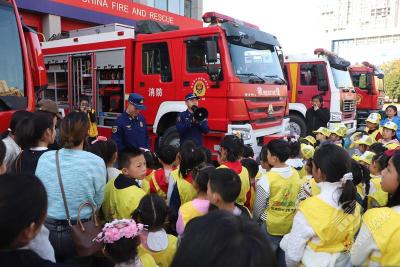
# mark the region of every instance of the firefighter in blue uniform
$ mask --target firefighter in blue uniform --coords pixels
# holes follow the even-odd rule
[[[179,133],[180,139],[180,144],[183,144],[186,140],[191,140],[195,142],[197,146],[202,146],[202,134],[205,134],[209,132],[208,122],[207,119],[201,120],[203,121],[198,121],[194,118],[193,113],[193,108],[194,106],[198,107],[198,103],[199,97],[192,93],[188,93],[185,98],[185,102],[187,106],[187,110],[183,112],[179,113],[177,118],[176,127]]]
[[[146,123],[144,116],[140,112],[141,110],[145,110],[144,99],[142,95],[135,93],[129,95],[128,101],[128,105],[125,112],[120,115],[117,119],[114,126],[112,128],[112,138],[116,143],[119,151],[120,151],[129,146],[140,148],[149,148],[149,143],[147,130]]]

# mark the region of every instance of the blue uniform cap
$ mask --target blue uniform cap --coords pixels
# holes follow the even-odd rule
[[[128,102],[133,105],[138,109],[141,110],[145,110],[146,108],[144,104],[144,97],[141,95],[136,93],[132,93],[129,95]]]
[[[185,96],[185,101],[192,99],[199,99],[197,100],[201,99],[196,95],[194,93],[190,93]]]

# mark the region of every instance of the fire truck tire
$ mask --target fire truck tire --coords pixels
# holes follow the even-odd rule
[[[170,126],[164,133],[159,140],[159,147],[163,146],[164,145],[172,145],[179,148],[180,142],[179,134],[176,128],[176,126]]]
[[[306,124],[304,118],[296,114],[291,114],[287,117],[290,119],[289,124],[291,133],[304,137],[306,134]]]

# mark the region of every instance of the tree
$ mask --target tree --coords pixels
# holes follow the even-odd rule
[[[400,59],[398,59],[386,63],[382,65],[382,71],[383,69],[385,75],[384,82],[385,90],[385,94],[391,98],[389,99],[398,99],[400,96]]]

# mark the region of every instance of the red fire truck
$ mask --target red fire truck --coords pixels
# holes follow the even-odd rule
[[[89,98],[91,105],[96,111],[100,134],[109,136],[116,118],[124,111],[129,93],[136,92],[144,95],[147,110],[143,112],[147,122],[152,144],[168,143],[175,144],[180,140],[175,126],[177,114],[187,109],[183,100],[186,93],[193,92],[201,98],[199,106],[206,108],[209,114],[210,133],[205,136],[204,143],[214,152],[219,149],[218,142],[227,133],[238,133],[257,153],[268,138],[278,138],[287,133],[289,119],[284,119],[287,105],[287,88],[283,78],[280,47],[276,37],[261,31],[253,25],[214,12],[203,15],[204,23],[210,23],[210,27],[186,30],[175,30],[163,32],[164,26],[147,22],[139,23],[135,28],[119,24],[107,25],[79,30],[70,33],[70,38],[46,42],[42,43],[48,75],[49,84],[48,89],[44,91],[42,97],[54,99],[67,113],[76,108],[82,95]]]
[[[14,0],[6,1],[0,0],[0,33],[2,37],[0,41],[0,132],[5,131],[9,124],[10,117],[15,110],[23,109],[32,110],[34,109],[35,100],[34,95],[36,90],[42,89],[46,86],[47,80],[43,58],[39,41],[36,33],[29,28],[24,26],[22,23]]]
[[[311,101],[313,95],[323,95],[324,107],[330,108],[330,122],[343,122],[349,130],[348,133],[353,133],[356,129],[356,95],[348,69],[351,63],[324,49],[316,49],[313,56],[295,55],[289,55],[285,56],[285,66],[284,70],[286,78],[288,82],[289,109],[290,127],[291,131],[303,137],[306,133],[306,127],[305,116],[307,109],[311,107]]]
[[[357,93],[357,119],[358,125],[365,125],[365,120],[371,112],[381,112],[384,104],[384,74],[378,67],[371,64],[367,62],[363,62],[362,65],[351,66],[350,71],[355,89]]]

